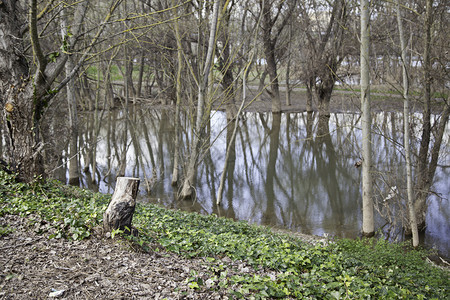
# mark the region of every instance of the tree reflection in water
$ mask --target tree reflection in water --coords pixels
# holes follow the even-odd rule
[[[195,198],[189,201],[181,201],[176,198],[177,188],[171,187],[171,173],[173,169],[173,148],[178,147],[180,153],[181,169],[186,161],[186,140],[191,134],[188,117],[183,115],[180,121],[182,125],[179,144],[174,146],[174,117],[172,112],[135,107],[129,119],[128,134],[125,134],[125,116],[119,109],[104,115],[100,122],[88,121],[93,116],[89,113],[84,114],[79,138],[80,148],[89,153],[96,146],[96,150],[81,159],[82,168],[96,174],[96,186],[92,186],[89,173],[81,174],[82,185],[104,192],[111,193],[121,165],[120,160],[126,158],[125,175],[139,177],[147,183],[142,185],[141,200],[157,202],[165,206],[208,214],[213,213],[230,218],[294,230],[309,234],[321,235],[325,233],[342,237],[358,237],[361,221],[360,170],[353,165],[360,159],[360,116],[356,114],[333,114],[329,117],[320,117],[313,113],[274,114],[270,113],[245,113],[241,119],[226,171],[227,177],[221,207],[216,207],[216,193],[225,158],[225,149],[230,143],[234,122],[227,123],[226,112],[212,112],[206,134],[211,145],[205,147],[198,173]],[[396,185],[401,192],[404,184],[402,149],[395,146],[402,140],[401,127],[401,115],[390,113],[374,114],[373,161],[377,174],[377,200],[384,198],[392,185]],[[446,199],[430,198],[429,222],[425,235],[425,242],[437,246],[448,258],[450,238],[445,232],[450,232],[449,218],[450,210]],[[438,167],[434,191],[449,199],[448,169]],[[385,223],[385,219],[378,217],[376,227],[381,228]],[[94,134],[94,124],[99,124],[98,134]],[[91,137],[97,137],[96,144]]]

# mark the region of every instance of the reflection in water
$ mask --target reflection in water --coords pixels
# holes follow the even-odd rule
[[[221,112],[212,112],[206,135],[213,146],[206,147],[199,167],[195,199],[191,201],[177,200],[177,189],[171,186],[174,147],[178,147],[182,169],[186,153],[185,144],[191,134],[188,117],[182,116],[180,121],[182,125],[179,144],[174,146],[174,117],[171,111],[137,109],[131,111],[127,131],[124,112],[118,110],[104,116],[98,129],[98,134],[94,134],[93,115],[88,113],[83,116],[85,127],[80,129],[80,145],[89,154],[96,147],[94,154],[83,156],[81,163],[84,168],[96,174],[98,191],[112,193],[116,176],[122,172],[127,176],[140,177],[143,181],[141,195],[142,200],[156,202],[169,207],[201,212],[207,214],[213,213],[230,218],[294,230],[309,234],[321,235],[325,233],[342,237],[357,237],[362,219],[360,193],[360,169],[353,166],[360,158],[359,140],[361,133],[359,127],[360,115],[342,113],[320,118],[312,113],[270,114],[243,113],[228,161],[226,183],[221,207],[215,205],[220,176],[224,165],[226,147],[230,144],[234,123],[227,123],[226,114]],[[401,115],[396,113],[380,113],[374,116],[373,123],[377,133],[373,135],[373,160],[377,173],[377,200],[385,199],[390,187],[397,186],[400,192],[404,194],[405,179],[401,148],[392,146],[392,141],[402,144],[401,125]],[[434,190],[446,199],[439,200],[436,196],[431,199],[428,214],[428,225],[424,240],[426,244],[438,247],[445,256],[449,257],[450,230],[449,187],[447,183],[449,172],[448,168],[438,168]],[[382,218],[378,216],[376,228],[383,227],[386,233],[393,233]],[[384,204],[377,208],[382,212],[396,210],[391,204],[378,201]],[[92,188],[89,174],[83,176],[83,184]]]

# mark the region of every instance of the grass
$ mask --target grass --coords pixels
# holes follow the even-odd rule
[[[449,272],[432,266],[425,261],[427,253],[422,250],[412,250],[405,244],[392,244],[382,240],[369,239],[359,240],[339,240],[335,243],[311,245],[287,235],[274,234],[266,228],[233,221],[228,219],[170,210],[153,205],[137,204],[133,224],[141,232],[137,238],[128,237],[133,244],[144,250],[155,243],[169,251],[188,257],[204,257],[209,265],[208,281],[193,273],[186,285],[196,290],[226,290],[232,298],[258,299],[271,298],[326,299],[444,299],[450,294]],[[80,239],[89,238],[93,229],[102,224],[102,215],[110,199],[110,195],[97,194],[90,191],[64,186],[54,181],[37,181],[31,184],[16,183],[13,176],[0,172],[0,215],[13,214],[45,220],[48,229],[41,232],[52,238]],[[222,257],[227,257],[233,261],[241,261],[252,268],[263,272],[228,273],[223,264]],[[1,232],[6,235],[13,229],[2,226]]]

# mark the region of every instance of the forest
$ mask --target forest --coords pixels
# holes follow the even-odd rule
[[[143,201],[272,226],[313,235],[345,237],[371,236],[378,232],[393,241],[411,236],[414,248],[420,243],[436,247],[444,257],[450,257],[450,213],[448,202],[450,197],[449,98],[449,2],[444,0],[355,1],[351,0],[119,0],[107,1],[1,0],[0,5],[0,99],[2,108],[0,153],[2,169],[16,174],[20,182],[30,183],[39,178],[55,178],[65,183],[111,194],[118,176],[139,177],[143,183],[138,197]]]

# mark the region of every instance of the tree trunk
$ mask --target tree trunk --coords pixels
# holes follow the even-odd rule
[[[183,63],[182,42],[179,29],[179,23],[177,18],[175,21],[175,33],[177,49],[177,61],[178,63],[177,67],[177,71],[175,83],[176,94],[175,113],[175,122],[174,127],[175,133],[175,137],[174,158],[174,162],[172,175],[171,186],[178,186],[179,176],[179,155],[180,123],[180,109],[182,94],[181,78],[183,67]],[[175,4],[174,2],[171,4]]]
[[[410,221],[410,227],[412,232],[413,242],[413,247],[417,247],[419,244],[419,239],[416,216],[414,208],[414,198],[412,176],[412,164],[411,160],[410,137],[410,121],[409,98],[408,92],[409,90],[409,83],[406,66],[406,46],[401,16],[399,0],[396,0],[397,19],[399,34],[401,51],[402,67],[403,86],[404,108],[403,116],[404,122],[404,142],[406,166],[407,182],[407,199]]]
[[[106,210],[103,215],[103,227],[106,233],[119,229],[129,233],[132,231],[132,219],[135,209],[136,199],[140,181],[138,178],[124,177],[118,177],[117,180],[115,190],[111,200]]]
[[[426,3],[425,30],[424,47],[423,62],[424,90],[423,113],[423,121],[422,136],[418,159],[418,172],[417,170],[418,181],[422,180],[426,180],[427,176],[426,175],[427,169],[428,153],[431,136],[431,111],[430,107],[431,101],[431,59],[430,55],[431,45],[431,34],[432,18],[431,14],[432,4],[432,0],[427,0]]]
[[[321,116],[330,116],[330,104],[331,98],[335,83],[335,78],[333,74],[329,73],[323,76],[322,77],[322,82],[319,84],[315,86],[318,102],[318,109]]]
[[[312,91],[314,84],[314,77],[310,77],[306,83],[307,96],[307,100],[306,109],[308,113],[312,113],[313,111],[313,89]]]
[[[288,53],[287,57],[286,74],[286,106],[290,106],[291,104],[291,93],[290,78],[291,58],[291,51],[290,47],[292,39],[292,24],[289,24],[288,31],[289,37],[288,50],[287,48]]]
[[[211,26],[208,47],[208,51],[206,56],[205,65],[200,80],[197,107],[196,125],[191,154],[189,160],[188,167],[181,193],[181,197],[185,199],[192,197],[193,189],[192,188],[195,183],[196,171],[198,159],[200,155],[201,150],[203,119],[206,93],[210,71],[214,55],[215,42],[215,38],[217,30],[219,12],[220,0],[214,0],[213,15],[211,19]]]
[[[270,94],[272,102],[272,112],[277,113],[281,112],[281,103],[279,91],[279,85],[277,71],[277,67],[275,55],[275,49],[277,37],[273,40],[271,36],[272,26],[272,22],[270,13],[271,7],[270,2],[265,0],[263,8],[263,43],[265,58],[266,58],[267,68],[270,80]]]
[[[69,157],[69,184],[73,185],[78,186],[80,182],[79,178],[78,149],[78,127],[77,104],[76,97],[73,92],[73,82],[69,82],[66,87],[67,98],[69,110],[69,122],[70,132]],[[70,72],[72,65],[69,57],[66,67],[66,72]]]
[[[68,152],[69,160],[69,184],[72,185],[78,186],[80,182],[79,178],[78,159],[78,126],[77,105],[77,101],[76,96],[74,92],[74,84],[71,80],[66,87],[66,94],[68,106],[69,122],[70,133],[69,154]],[[61,14],[61,36],[63,41],[68,35],[67,20],[67,15],[65,10],[63,9],[60,14]],[[69,57],[65,66],[66,76],[69,76],[73,68],[72,59]]]
[[[138,80],[137,85],[136,92],[136,96],[138,97],[142,97],[142,87],[143,77],[145,66],[145,53],[146,52],[142,51],[140,63]]]
[[[63,71],[68,58],[78,40],[80,28],[87,11],[87,2],[77,3],[77,8],[74,12],[71,30],[72,35],[65,37],[65,48],[55,60],[50,62],[41,48],[42,38],[39,34],[37,8],[37,0],[30,0],[28,4],[28,14],[21,13],[18,1],[5,0],[0,2],[0,97],[7,116],[8,139],[12,149],[8,155],[10,163],[18,174],[18,179],[29,182],[37,175],[44,175],[44,162],[42,156],[44,145],[41,141],[40,133],[41,122],[46,107],[57,92],[63,88],[73,77],[87,57],[112,15],[119,2],[115,2],[111,7],[108,14],[83,54],[70,74],[56,84],[55,81]],[[30,78],[30,66],[26,64],[25,48],[20,25],[28,23],[28,32],[31,45],[34,76]],[[19,20],[20,15],[26,15],[29,20]]]
[[[370,67],[369,63],[370,59],[369,52],[370,39],[369,34],[369,0],[362,0],[361,3],[361,82],[361,96],[362,118],[362,173],[362,189],[363,211],[363,225],[362,231],[364,236],[374,236],[374,220],[372,192],[371,161],[372,154],[371,147],[371,128],[370,95]]]
[[[22,43],[18,43],[21,39],[20,25],[23,23],[18,18],[21,9],[17,1],[4,1],[0,7],[0,58],[0,99],[5,117],[7,138],[9,145],[8,161],[10,166],[13,171],[18,172],[18,179],[27,182],[32,181],[35,175],[42,175],[44,171],[41,152],[42,146],[39,142],[39,126],[35,126],[40,117],[37,110],[38,101],[35,101],[35,90],[33,82],[29,77],[29,67],[26,60]]]
[[[221,41],[223,45],[223,49],[221,55],[219,55],[219,67],[222,74],[222,78],[221,83],[224,91],[225,99],[224,99],[227,115],[227,120],[230,120],[236,118],[237,110],[235,102],[235,95],[234,82],[233,69],[234,63],[232,60],[230,48],[230,35],[229,31],[230,25],[230,11],[226,11],[226,15],[223,19],[223,32],[220,36]]]
[[[424,230],[426,225],[427,201],[431,186],[432,186],[441,146],[443,138],[448,121],[450,113],[450,107],[448,104],[442,113],[440,122],[436,126],[438,127],[434,143],[431,152],[431,160],[427,166],[426,171],[421,174],[417,174],[418,178],[416,184],[416,200],[414,204],[415,212],[417,219],[418,230]]]

